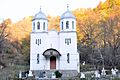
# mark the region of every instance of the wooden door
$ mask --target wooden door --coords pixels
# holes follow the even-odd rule
[[[50,69],[56,69],[56,57],[55,56],[51,56],[50,59]]]

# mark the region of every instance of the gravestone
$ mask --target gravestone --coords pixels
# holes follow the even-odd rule
[[[116,71],[116,74],[118,74],[118,69],[116,69],[116,66],[114,70]]]
[[[114,70],[112,67],[111,72],[113,76],[116,76],[118,72],[118,69],[115,68]]]
[[[28,76],[29,77],[33,77],[32,71],[30,69]]]
[[[52,78],[56,78],[56,77],[55,73],[52,73]]]
[[[98,70],[95,71],[95,76],[96,78],[100,78],[100,74]]]
[[[114,77],[116,74],[116,72],[112,67],[111,72]]]
[[[103,67],[101,75],[105,76],[106,74],[104,67]]]
[[[20,80],[22,77],[22,72],[20,70],[19,75]]]
[[[80,78],[85,78],[85,74],[83,73],[82,72]]]

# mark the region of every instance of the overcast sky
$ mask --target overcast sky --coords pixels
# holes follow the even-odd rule
[[[67,4],[69,4],[69,9],[72,10],[79,8],[92,8],[96,7],[99,3],[101,1],[105,2],[104,1],[106,0],[0,0],[0,18],[6,19],[7,18],[11,18],[13,22],[15,22],[22,19],[23,18],[27,16],[33,16],[37,13],[39,12],[40,8],[41,5],[42,11],[43,12],[47,15],[50,15],[55,16],[53,15],[57,16],[55,15],[61,16],[63,12],[64,13],[67,9]]]

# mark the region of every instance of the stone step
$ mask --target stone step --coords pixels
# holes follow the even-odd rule
[[[55,78],[55,74],[53,73],[57,70],[34,70],[34,74],[36,77],[37,78]],[[60,73],[62,73],[62,77],[73,77],[78,75],[78,72],[75,70],[59,70]]]
[[[75,70],[64,70],[59,72],[63,73],[62,74],[62,77],[73,77],[78,75],[78,72]]]

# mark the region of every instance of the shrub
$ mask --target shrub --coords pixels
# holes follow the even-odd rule
[[[61,74],[58,70],[56,71],[55,72],[56,78],[61,78],[62,74],[62,72]]]
[[[82,78],[79,80],[88,80],[86,78]]]

